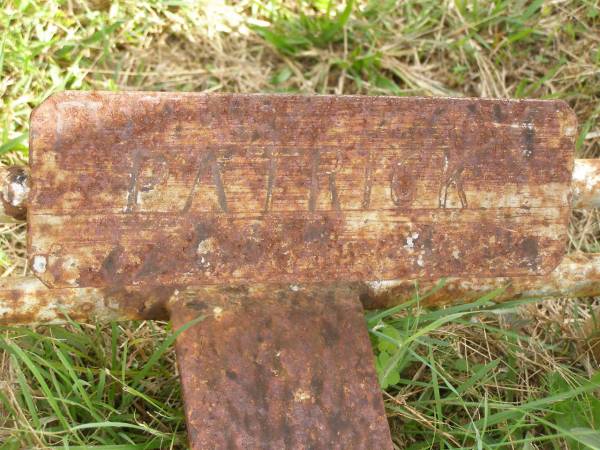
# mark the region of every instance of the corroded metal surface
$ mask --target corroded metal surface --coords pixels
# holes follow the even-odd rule
[[[0,325],[56,323],[64,323],[68,318],[79,322],[147,319],[169,320],[166,306],[175,288],[161,286],[97,288],[66,288],[50,289],[34,277],[24,277],[20,278],[0,278]]]
[[[107,286],[152,283],[170,285],[270,282],[299,282],[409,278],[436,279],[442,276],[523,276],[549,273],[563,257],[568,215],[575,118],[564,102],[364,97],[110,93],[69,92],[51,97],[33,112],[31,126],[32,193],[29,213],[29,252],[33,270],[48,286]]]
[[[94,288],[71,288],[49,289],[36,278],[0,279],[0,325],[63,322],[66,314],[76,321],[150,319],[168,320],[166,305],[175,289],[164,287],[128,287],[111,291]],[[474,300],[486,293],[499,288],[508,288],[494,300],[506,300],[520,298],[559,297],[580,297],[600,295],[600,254],[574,254],[566,256],[558,267],[551,274],[544,276],[505,278],[459,278],[453,277],[446,279],[445,287],[425,299],[426,304],[436,305]],[[420,294],[429,291],[438,282],[417,280],[392,280],[364,283],[341,283],[325,286],[329,289],[350,289],[360,296],[363,306],[368,309],[383,308],[399,304],[413,296],[418,285]],[[236,294],[241,287],[204,286],[178,289],[194,295],[209,297]],[[279,286],[255,284],[244,288],[255,295],[264,294],[277,289],[310,289],[310,285],[295,285]]]
[[[596,296],[600,295],[600,254],[591,254],[577,253],[565,256],[558,267],[550,275],[529,277],[464,278],[450,277],[444,280],[442,288],[438,289],[440,281],[404,280],[397,280],[370,282],[361,287],[361,300],[365,309],[374,309],[385,308],[399,304],[414,296],[418,288],[419,293],[424,294],[436,287],[436,292],[423,299],[423,304],[433,306],[455,303],[465,303],[476,300],[482,296],[498,289],[505,289],[494,296],[494,301],[535,298],[566,297],[572,298]]]
[[[583,209],[600,207],[600,159],[575,159],[571,185],[572,191],[572,207]],[[0,190],[3,194],[4,202],[10,203],[9,210],[5,212],[21,220],[25,220],[25,213],[27,205],[27,196],[29,191],[28,168],[17,166],[6,168],[4,175],[2,188]],[[18,207],[17,214],[11,213],[11,207]]]
[[[373,356],[361,306],[357,294],[315,287],[309,290],[276,289],[258,294],[241,289],[224,295],[199,295],[183,292],[173,297],[171,314],[174,326],[178,328],[199,316],[204,316],[204,320],[187,329],[178,337],[176,345],[191,448],[195,450],[210,449],[393,449],[391,439],[373,363]]]

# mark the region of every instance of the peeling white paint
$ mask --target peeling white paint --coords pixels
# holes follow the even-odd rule
[[[406,241],[406,245],[403,247],[408,250],[413,250],[415,246],[414,243],[414,241],[418,239],[419,235],[417,232],[413,232],[411,235],[407,236]]]
[[[213,252],[217,250],[216,240],[211,237],[203,240],[198,244],[196,252],[198,256],[205,255],[206,255]]]
[[[312,399],[312,398],[311,394],[307,391],[302,389],[297,389],[294,393],[294,401],[297,402],[301,402]]]
[[[198,245],[196,251],[198,258],[198,262],[201,267],[208,270],[211,266],[208,255],[215,252],[217,248],[216,240],[212,237],[210,237],[201,241]]]
[[[516,128],[533,130],[534,128],[534,124],[531,122],[523,122],[519,123],[516,123],[510,124],[511,129],[512,128]]]
[[[219,320],[222,318],[223,314],[223,310],[222,308],[217,306],[213,308],[213,314],[215,318],[215,319]]]
[[[385,292],[400,284],[400,280],[376,280],[367,283],[368,287],[372,290],[375,295]]]
[[[200,263],[198,264],[204,268],[209,268],[211,265],[209,261],[208,262],[204,256],[200,256],[199,262]],[[192,272],[189,272],[190,275],[192,275]]]
[[[35,255],[33,259],[32,266],[32,270],[37,273],[45,273],[47,266],[47,260],[45,256],[41,255]]]

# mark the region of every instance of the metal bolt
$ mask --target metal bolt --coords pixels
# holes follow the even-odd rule
[[[28,169],[23,166],[12,166],[5,169],[4,170],[0,180],[1,184],[0,195],[5,214],[18,220],[24,220],[26,217],[28,198],[30,190]]]

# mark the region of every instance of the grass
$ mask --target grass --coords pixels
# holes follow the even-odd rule
[[[341,94],[561,98],[571,104],[580,121],[577,149],[579,157],[600,157],[600,5],[597,0],[507,1],[358,0],[341,4],[326,0],[282,1],[197,2],[180,0],[119,1],[4,1],[0,13],[0,129],[0,161],[3,165],[27,162],[28,113],[52,92],[68,89],[288,92]],[[417,296],[391,311],[369,313],[367,317],[394,441],[398,448],[600,449],[600,412],[596,316],[591,298],[496,304],[488,297],[473,304],[429,311]],[[142,322],[3,329],[0,344],[0,450],[30,448],[140,449],[186,447],[186,436],[168,323]],[[3,277],[27,274],[23,224],[0,223],[0,269]],[[600,252],[600,223],[597,210],[573,212],[567,249]]]
[[[368,316],[372,332],[376,337],[377,363],[381,385],[387,387],[387,405],[401,448],[563,448],[561,441],[571,448],[587,448],[582,444],[588,439],[598,439],[600,435],[596,431],[600,417],[600,400],[596,398],[600,373],[590,377],[578,371],[571,365],[558,360],[555,348],[513,328],[510,321],[522,319],[518,309],[529,302],[495,304],[491,295],[467,306],[455,306],[435,311],[422,310],[414,301],[393,310]]]

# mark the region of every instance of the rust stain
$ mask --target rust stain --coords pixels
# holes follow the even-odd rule
[[[478,278],[474,277],[450,277],[445,279],[440,289],[440,281],[402,280],[376,281],[363,284],[359,287],[361,301],[366,309],[381,309],[399,304],[414,296],[418,284],[419,294],[423,297],[422,304],[430,306],[439,306],[455,303],[466,303],[476,300],[486,294],[499,289],[501,290],[493,300],[500,301],[519,299],[562,297],[588,297],[600,295],[600,254],[575,253],[566,256],[555,270],[546,276]],[[427,294],[434,289],[433,294]]]
[[[181,376],[191,449],[221,448],[236,449],[256,448],[367,449],[393,449],[382,398],[373,365],[373,357],[361,306],[356,294],[348,290],[313,287],[292,290],[288,287],[260,293],[251,289],[230,289],[220,295],[207,295],[184,291],[170,301],[172,321],[177,329],[200,315],[205,319],[183,332],[177,339],[176,347]]]
[[[32,192],[29,213],[29,251],[35,274],[50,287],[93,287],[154,284],[171,285],[238,283],[350,281],[408,278],[430,280],[445,276],[530,276],[550,273],[563,257],[569,209],[575,119],[564,102],[362,97],[68,92],[53,96],[34,111],[31,122]]]
[[[167,304],[175,289],[171,287],[158,286],[138,287],[86,288],[66,288],[50,289],[34,277],[24,277],[22,278],[5,278],[0,281],[0,325],[62,323],[69,318],[74,321],[83,322],[127,320],[168,320]]]
[[[34,277],[21,278],[9,278],[0,280],[0,325],[63,322],[66,314],[76,321],[153,319],[168,320],[169,316],[167,309],[168,302],[176,292],[184,292],[188,295],[214,298],[250,292],[256,295],[287,289],[291,285],[271,284],[255,284],[247,286],[192,286],[186,287],[136,286],[105,288],[68,288],[50,289]],[[494,301],[501,301],[520,298],[562,297],[584,297],[600,295],[600,254],[572,254],[566,256],[558,267],[547,276],[536,276],[483,278],[471,277],[447,277],[444,287],[422,301],[429,305],[440,305],[474,300],[498,288],[506,288]],[[332,290],[340,289],[342,293],[349,290],[359,296],[365,309],[387,308],[401,303],[414,296],[417,280],[420,294],[424,294],[437,285],[437,281],[406,279],[363,282],[321,284],[322,288]],[[314,285],[293,284],[293,289],[310,288]]]

